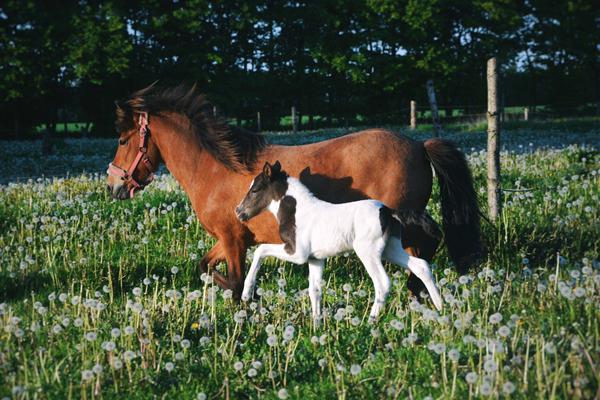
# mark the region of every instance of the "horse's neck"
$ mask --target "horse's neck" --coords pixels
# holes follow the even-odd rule
[[[186,124],[173,118],[164,118],[158,117],[151,126],[151,131],[164,163],[169,171],[179,183],[192,201],[198,197],[196,192],[206,187],[204,180],[210,180],[214,174],[223,173],[219,169],[227,170],[221,163],[212,162],[210,168],[206,168],[212,157],[205,151],[189,129]],[[194,208],[198,205],[193,204]]]

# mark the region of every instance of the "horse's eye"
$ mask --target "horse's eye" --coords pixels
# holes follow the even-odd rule
[[[257,192],[261,191],[261,187],[260,186],[256,186],[252,188],[251,191],[253,193],[259,193]]]
[[[119,145],[126,145],[128,141],[128,139],[119,139]]]

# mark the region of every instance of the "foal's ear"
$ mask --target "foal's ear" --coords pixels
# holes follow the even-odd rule
[[[263,167],[263,175],[268,178],[270,179],[272,175],[272,167],[270,163],[266,161]]]
[[[277,173],[281,171],[281,165],[279,161],[280,160],[277,160],[272,167],[273,173]]]

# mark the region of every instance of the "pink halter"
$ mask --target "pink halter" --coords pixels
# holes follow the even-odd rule
[[[142,189],[146,186],[151,183],[154,177],[152,163],[147,155],[147,143],[149,134],[147,129],[148,125],[148,114],[145,112],[139,114],[139,144],[138,153],[128,169],[124,169],[117,166],[112,163],[109,163],[107,174],[121,178],[125,183],[131,185],[130,194],[130,198],[134,197],[135,192]],[[141,160],[151,172],[147,182],[138,182],[133,176],[134,172]]]

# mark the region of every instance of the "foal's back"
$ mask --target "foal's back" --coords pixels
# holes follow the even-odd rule
[[[386,207],[378,200],[362,200],[353,202],[338,204],[329,203],[315,198],[297,179],[288,178],[289,185],[288,194],[296,199],[297,250],[310,253],[312,257],[320,259],[334,256],[342,252],[354,249],[357,242],[370,243],[384,237],[385,233],[385,227],[381,218],[382,210]]]

